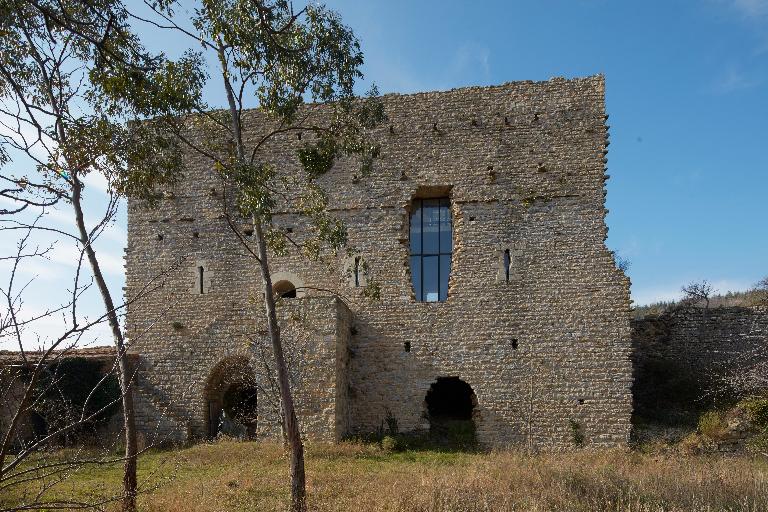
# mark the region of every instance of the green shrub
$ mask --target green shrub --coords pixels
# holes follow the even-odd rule
[[[585,436],[583,428],[581,424],[575,420],[569,418],[569,424],[571,431],[571,439],[574,446],[578,447],[582,447],[585,442]]]
[[[754,452],[764,453],[768,452],[768,426],[763,432],[758,434],[753,437],[748,441],[746,446],[749,451]]]
[[[400,437],[389,435],[385,435],[382,439],[381,443],[382,451],[389,452],[402,451],[403,447],[403,444],[399,438]]]
[[[393,436],[397,436],[399,432],[399,427],[397,419],[389,408],[386,408],[385,414],[385,418],[386,428],[388,435]]]
[[[698,431],[704,436],[710,439],[715,440],[719,439],[725,431],[726,425],[722,414],[717,411],[708,411],[700,416],[698,423]]]
[[[768,397],[750,397],[740,402],[739,405],[745,408],[749,416],[749,418],[757,427],[764,428],[768,428]]]

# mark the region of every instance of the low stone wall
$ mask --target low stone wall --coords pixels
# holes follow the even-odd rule
[[[0,439],[4,438],[10,425],[21,406],[29,380],[29,372],[45,357],[45,364],[49,366],[55,364],[65,358],[81,358],[95,362],[99,368],[99,375],[104,375],[113,370],[116,354],[114,347],[107,346],[81,349],[71,349],[64,351],[55,351],[49,354],[33,351],[22,353],[18,351],[0,351]],[[17,444],[25,444],[44,433],[46,427],[38,406],[34,404],[22,409],[15,430],[13,442]],[[110,439],[120,433],[121,421],[117,421],[120,414],[120,409],[114,415],[115,417],[99,429],[99,435]],[[137,358],[128,355],[129,365],[134,366]]]
[[[708,402],[716,399],[714,392],[727,390],[723,386],[723,379],[733,375],[744,374],[759,364],[768,362],[768,308],[764,306],[752,307],[721,307],[711,308],[678,306],[658,315],[651,315],[632,321],[633,360],[635,376],[635,383],[633,391],[636,412],[647,405],[662,407],[654,402],[672,401],[685,405],[686,401]]]

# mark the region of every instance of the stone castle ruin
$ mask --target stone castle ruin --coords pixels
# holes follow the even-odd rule
[[[576,427],[588,445],[607,446],[626,443],[630,430],[632,369],[629,315],[629,282],[606,247],[605,196],[607,137],[603,76],[596,76],[381,97],[389,120],[374,131],[382,150],[370,176],[359,177],[359,163],[341,159],[318,182],[327,192],[332,213],[347,225],[351,252],[310,261],[301,255],[271,256],[274,290],[280,295],[279,314],[303,433],[309,438],[331,440],[374,431],[393,417],[401,431],[427,430],[443,417],[471,421],[478,441],[487,446],[525,445],[544,448],[570,445]],[[280,408],[275,397],[259,272],[255,260],[246,253],[221,214],[231,192],[206,159],[190,152],[186,177],[153,209],[133,200],[129,204],[126,295],[129,301],[166,270],[174,267],[162,288],[129,306],[127,328],[139,369],[135,400],[141,428],[146,434],[180,441],[217,435],[222,427],[221,417],[235,417],[255,437],[280,435]],[[306,142],[290,131],[270,141],[264,151],[281,172],[297,171],[296,149]],[[288,202],[275,217],[275,223],[301,241],[305,222]],[[269,120],[257,110],[246,113],[247,139],[253,140]],[[363,291],[375,280],[381,298],[372,301]],[[251,236],[243,218],[241,235]]]

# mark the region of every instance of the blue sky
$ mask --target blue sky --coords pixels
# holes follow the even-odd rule
[[[720,292],[746,289],[768,274],[768,152],[768,0],[620,1],[616,0],[508,1],[371,1],[331,0],[327,2],[359,36],[366,58],[366,80],[358,86],[361,93],[374,81],[382,92],[410,92],[502,83],[517,80],[544,80],[556,76],[574,77],[601,73],[605,74],[611,141],[608,166],[609,247],[631,261],[632,296],[637,304],[678,297],[681,286],[693,280],[709,279]],[[31,312],[42,310],[56,289],[63,298],[73,266],[74,248],[59,244],[49,263],[25,268],[25,277],[36,277],[24,306]],[[123,284],[122,257],[125,241],[125,217],[123,212],[97,246],[114,294],[119,298]],[[148,47],[177,56],[187,42],[144,30]],[[101,182],[92,177],[88,206],[97,215]],[[217,84],[207,87],[207,101],[213,106],[223,106],[223,96]],[[68,211],[53,212],[51,222],[67,223]],[[87,298],[91,316],[99,310],[98,296]],[[51,319],[42,330],[55,330],[58,319]],[[9,241],[0,236],[0,246],[9,251]]]

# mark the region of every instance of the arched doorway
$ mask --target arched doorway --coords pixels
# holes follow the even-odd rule
[[[469,384],[457,377],[439,377],[431,386],[427,393],[425,401],[430,427],[430,435],[437,443],[463,448],[467,448],[475,444],[475,425],[474,420],[477,403],[476,395]]]
[[[225,360],[218,364],[211,373],[205,390],[207,434],[211,439],[222,433],[235,437],[254,438],[257,425],[257,401],[258,393],[254,371],[246,357],[233,357]]]

